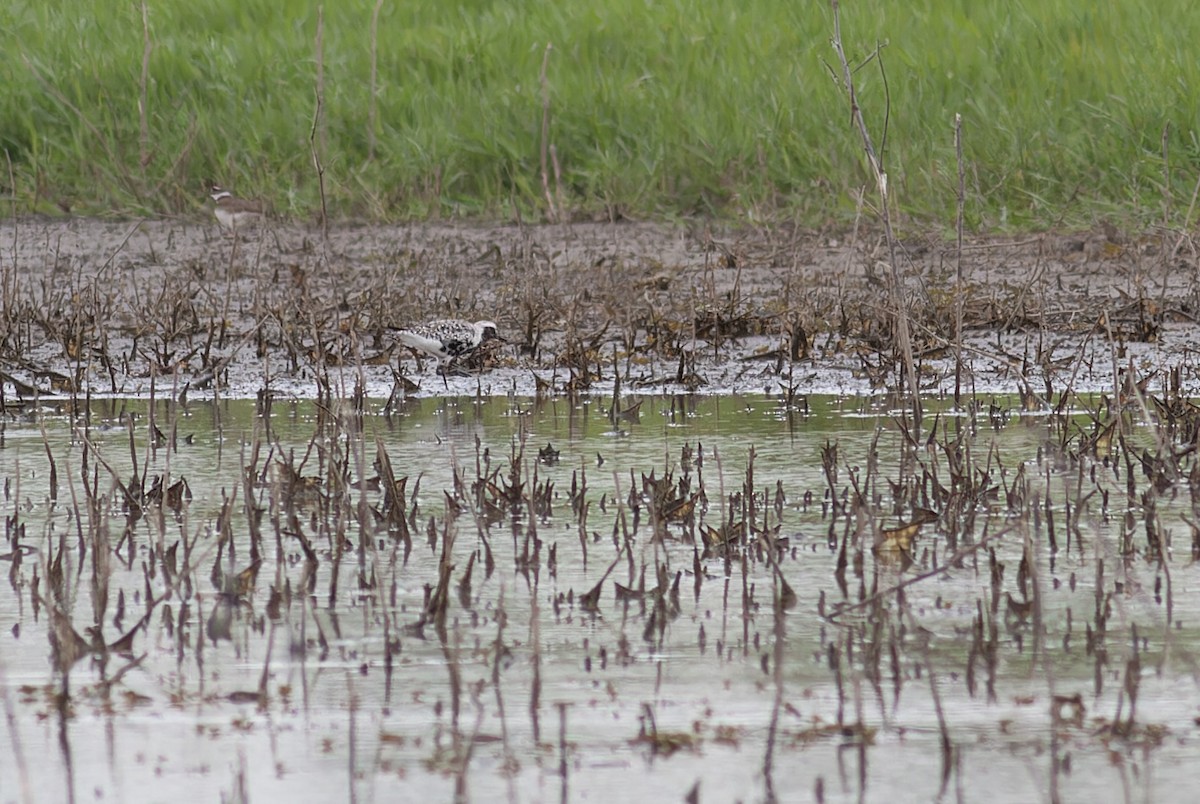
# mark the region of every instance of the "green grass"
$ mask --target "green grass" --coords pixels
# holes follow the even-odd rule
[[[758,219],[788,216],[809,224],[845,221],[854,214],[853,191],[869,183],[845,99],[829,76],[831,11],[818,0],[753,0],[564,2],[560,0],[386,1],[379,20],[377,158],[368,155],[370,0],[325,4],[324,44],[326,149],[322,152],[330,207],[337,215],[379,218],[521,215],[534,220],[547,213],[540,175],[541,67],[546,42],[554,43],[547,70],[551,105],[550,139],[560,156],[564,205],[574,214],[655,217],[702,215]],[[1135,0],[1099,4],[1076,0],[851,0],[843,5],[843,36],[851,59],[861,59],[881,40],[891,103],[885,162],[898,210],[926,224],[953,221],[955,174],[952,115],[963,114],[970,226],[983,230],[1085,225],[1103,216],[1144,225],[1160,219],[1167,198],[1175,225],[1182,222],[1199,168],[1200,17],[1185,0],[1163,0],[1151,11]],[[156,0],[149,5],[148,143],[141,143],[138,106],[143,46],[141,12],[131,0],[9,0],[0,9],[0,143],[12,164],[0,176],[19,212],[52,210],[57,205],[88,214],[114,207],[122,213],[195,214],[209,178],[270,201],[286,216],[311,217],[320,204],[309,144],[315,97],[317,3],[300,0]],[[884,86],[877,66],[858,71],[863,106],[878,143],[884,119]],[[1160,136],[1170,124],[1170,189],[1166,193]]]

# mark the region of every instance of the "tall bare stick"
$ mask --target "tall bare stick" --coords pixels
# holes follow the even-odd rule
[[[963,266],[962,261],[964,234],[965,202],[965,174],[962,139],[962,115],[956,112],[954,119],[954,134],[958,179],[956,199],[957,204],[956,215],[956,278],[955,301],[955,385],[954,398],[956,407],[961,407],[962,360],[962,334],[964,311],[964,299]]]
[[[323,57],[323,6],[318,6],[317,15],[317,28],[315,40],[316,60],[316,70],[315,105],[309,141],[312,160],[317,173],[321,207],[321,225],[323,241],[328,242],[328,219],[323,166],[320,155],[324,145],[324,128],[322,123],[324,90]],[[318,131],[322,132],[318,146]]]
[[[922,416],[919,382],[916,374],[910,334],[907,303],[901,285],[898,263],[897,244],[890,217],[890,206],[887,174],[876,151],[861,112],[851,70],[843,48],[840,27],[839,0],[830,0],[833,14],[834,33],[831,43],[838,57],[841,69],[841,84],[849,99],[852,120],[860,135],[864,149],[881,200],[881,217],[888,245],[892,300],[895,310],[895,329],[897,342],[911,399],[915,436],[919,435]],[[874,56],[879,57],[878,47]]]
[[[379,15],[385,0],[377,0],[372,13],[370,32],[370,66],[368,112],[368,162],[374,161],[376,152],[377,86],[377,45],[378,23]]]

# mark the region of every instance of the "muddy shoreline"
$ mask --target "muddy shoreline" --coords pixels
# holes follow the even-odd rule
[[[885,393],[897,386],[899,357],[894,345],[886,245],[876,233],[723,228],[708,224],[600,223],[532,226],[463,224],[339,225],[328,230],[271,222],[231,240],[209,219],[125,221],[25,218],[0,226],[0,266],[4,303],[0,360],[6,402],[89,393],[94,396],[188,395],[251,398],[264,392],[310,399],[320,393],[386,398],[399,391],[417,395],[612,393],[618,376],[622,393],[769,393],[861,395]],[[1194,357],[1200,343],[1197,257],[1189,239],[1168,235],[1125,236],[1109,229],[1098,232],[973,239],[959,256],[954,242],[932,235],[905,239],[901,275],[923,387],[930,395],[1031,393],[1047,398],[1064,390],[1095,392],[1113,389],[1122,374],[1169,376],[1185,392],[1200,392]],[[510,343],[447,384],[395,343],[386,328],[448,316],[495,320]],[[961,353],[953,336],[960,307],[964,334]]]

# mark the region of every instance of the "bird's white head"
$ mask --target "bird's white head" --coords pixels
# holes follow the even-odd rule
[[[231,193],[218,185],[212,185],[210,192],[211,198],[215,201],[219,201],[223,198],[231,197]]]
[[[498,334],[497,326],[493,321],[484,321],[475,322],[474,327],[480,338],[480,343],[492,340],[504,340]]]

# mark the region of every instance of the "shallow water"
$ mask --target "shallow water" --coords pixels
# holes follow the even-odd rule
[[[947,414],[910,446],[894,413],[875,401],[812,397],[798,410],[768,397],[643,398],[639,415],[609,420],[608,400],[422,399],[384,415],[381,402],[276,403],[265,412],[246,401],[169,405],[107,399],[82,412],[51,408],[5,423],[0,451],[6,525],[0,607],[0,683],[8,716],[0,759],[0,800],[377,800],[680,800],[696,785],[700,800],[867,801],[990,800],[1187,800],[1200,710],[1195,653],[1200,637],[1200,572],[1190,557],[1192,500],[1185,480],[1146,501],[1147,480],[1118,459],[1084,455],[1047,416]],[[657,535],[642,479],[652,472],[701,493],[692,521],[667,521]],[[943,509],[906,553],[871,548],[880,531],[912,517],[914,501]],[[108,645],[132,628],[155,600],[131,647],[61,659],[66,620],[86,643],[97,622]],[[390,519],[382,492],[353,483],[377,475],[380,449],[406,484],[404,525]],[[763,536],[706,552],[702,533],[730,519],[766,524]],[[161,476],[164,489],[183,477],[191,496],[175,503],[144,492]],[[1032,615],[1006,611],[1006,596],[1039,602]],[[995,634],[985,657],[973,635],[976,619]],[[519,505],[498,506],[517,466]],[[586,483],[583,525],[573,509],[571,488]],[[836,443],[837,479],[830,485],[821,460]],[[1149,547],[1148,520],[1162,539],[1162,560]],[[775,569],[796,598],[785,611]],[[443,630],[433,613],[440,588],[445,597]],[[580,598],[600,584],[594,611]],[[829,485],[846,505],[834,517]],[[1129,444],[1153,440],[1135,425]],[[952,749],[945,764],[941,722]],[[844,549],[844,586],[835,576]]]

